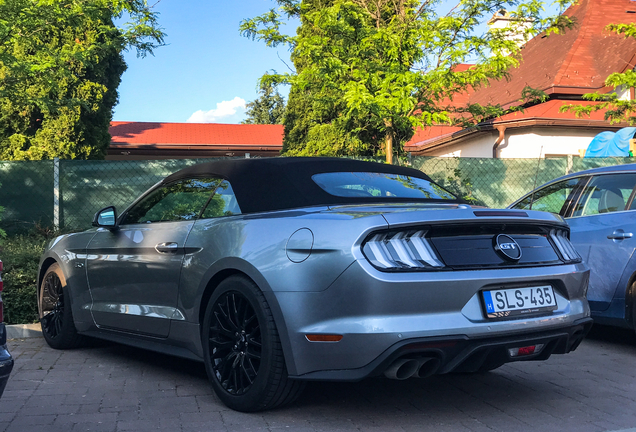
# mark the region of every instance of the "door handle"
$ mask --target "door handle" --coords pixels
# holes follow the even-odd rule
[[[612,233],[612,234],[607,236],[608,239],[617,240],[622,240],[626,239],[631,238],[633,237],[633,233],[628,233],[624,232],[621,230],[617,230]]]
[[[178,248],[178,244],[174,242],[168,242],[164,243],[160,243],[155,246],[156,251],[160,253],[171,253],[176,252]]]

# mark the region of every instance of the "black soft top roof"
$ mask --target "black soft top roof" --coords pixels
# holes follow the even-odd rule
[[[163,180],[162,184],[185,178],[200,178],[210,176],[219,176],[229,180],[242,211],[248,213],[288,209],[320,205],[331,205],[396,202],[431,201],[423,199],[418,200],[402,198],[370,197],[342,197],[331,195],[318,186],[311,178],[314,174],[330,172],[378,172],[402,175],[425,179],[431,182],[431,179],[419,170],[379,163],[340,158],[299,157],[295,158],[279,157],[280,158],[246,159],[234,159],[220,160],[191,166],[174,173]]]

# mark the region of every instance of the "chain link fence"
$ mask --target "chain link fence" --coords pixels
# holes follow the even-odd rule
[[[0,206],[4,207],[4,211],[1,215],[0,228],[4,228],[8,232],[23,231],[32,228],[35,222],[47,226],[53,226],[53,208],[54,200],[53,177],[54,161],[12,161],[8,162],[2,161],[0,165]]]
[[[630,163],[636,162],[636,158],[583,158],[571,157],[540,159],[512,159],[466,158],[415,157],[410,159],[411,165],[427,174],[435,181],[449,190],[471,201],[493,208],[505,208],[526,193],[547,182],[564,175],[593,168]]]
[[[89,227],[95,212],[109,205],[114,205],[121,211],[143,192],[169,174],[190,165],[216,159],[177,159],[149,161],[86,161],[72,160],[0,162],[0,206],[4,207],[0,222],[0,227],[11,233],[26,231],[37,225],[44,227],[53,227],[66,231],[80,230]],[[583,159],[576,157],[553,159],[496,159],[413,157],[408,160],[408,164],[426,173],[434,180],[459,195],[475,202],[494,208],[505,207],[535,187],[565,174],[596,167],[636,162],[633,158]]]

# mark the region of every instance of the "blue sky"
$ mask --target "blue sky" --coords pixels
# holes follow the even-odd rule
[[[165,42],[169,45],[156,49],[154,57],[137,58],[134,50],[125,54],[128,70],[123,74],[119,92],[119,104],[115,107],[113,121],[183,122],[189,121],[226,123],[239,123],[245,116],[244,104],[257,98],[257,79],[269,70],[286,71],[287,67],[279,57],[289,64],[289,53],[287,47],[269,48],[262,43],[240,36],[239,27],[241,20],[259,15],[276,6],[273,0],[160,0],[154,7],[160,13],[159,20],[167,35]],[[157,0],[149,0],[150,5]],[[295,31],[293,27],[285,30]]]
[[[115,107],[113,120],[120,121],[240,123],[245,117],[244,104],[258,98],[257,79],[269,70],[284,72],[290,64],[288,47],[267,48],[263,42],[253,41],[240,35],[239,27],[241,20],[259,15],[278,5],[274,0],[148,0],[160,14],[159,21],[167,35],[165,41],[167,45],[156,49],[154,57],[137,58],[134,50],[125,54],[128,70],[123,74],[119,92],[119,104]],[[290,34],[296,31],[291,24],[285,31]],[[556,6],[547,9],[556,14]],[[283,87],[280,93],[287,93]]]

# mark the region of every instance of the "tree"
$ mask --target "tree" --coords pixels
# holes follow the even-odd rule
[[[337,91],[321,87],[306,86],[302,88],[298,86],[291,86],[285,120],[285,132],[283,142],[283,154],[294,156],[310,155],[323,156],[338,156],[350,154],[369,154],[368,148],[359,139],[346,133],[338,122],[338,113],[346,110],[346,105]],[[316,28],[306,19],[311,13],[333,5],[333,0],[303,0],[302,5],[301,24],[298,31],[298,39],[305,39],[316,35]],[[298,73],[311,65],[310,59],[304,56],[299,51],[293,50],[291,58]]]
[[[255,100],[246,104],[246,109],[247,119],[241,122],[244,124],[282,124],[285,113],[285,101],[282,95],[278,91],[275,85],[270,82],[264,81],[260,86],[259,92],[260,96]]]
[[[604,94],[599,92],[584,94],[582,99],[599,102],[597,104],[584,106],[584,105],[573,104],[565,105],[560,108],[560,112],[564,112],[569,111],[574,112],[577,117],[588,116],[595,111],[605,110],[604,118],[612,124],[626,122],[632,125],[636,125],[636,100],[623,100],[618,97],[616,90],[621,89],[628,89],[636,87],[636,73],[632,68],[622,73],[613,73],[608,76],[605,82],[605,86],[613,88],[614,92]],[[628,37],[636,38],[636,24],[630,23],[628,24],[611,24],[606,27],[606,30]]]
[[[290,73],[270,75],[262,79],[291,85],[286,122],[285,152],[293,154],[321,154],[386,155],[388,161],[402,152],[402,145],[412,136],[414,128],[446,123],[474,124],[486,114],[495,115],[503,111],[498,107],[455,107],[452,102],[454,95],[508,76],[506,71],[519,62],[519,49],[515,37],[528,37],[542,31],[548,34],[565,30],[574,23],[565,16],[542,18],[542,2],[535,0],[462,0],[446,13],[439,12],[444,3],[440,0],[275,0],[280,7],[265,14],[242,22],[240,31],[246,36],[263,41],[269,46],[290,45],[296,70]],[[510,15],[518,19],[511,28],[480,33],[479,25],[503,7],[512,8]],[[285,18],[300,18],[301,26],[296,36],[285,35],[280,30]],[[469,62],[475,64],[467,69],[456,66]],[[570,0],[561,0],[561,8],[566,7]]]
[[[90,159],[104,157],[110,141],[108,129],[112,116],[112,110],[118,99],[117,89],[126,66],[122,54],[122,50],[135,48],[139,56],[145,56],[162,44],[164,35],[157,23],[157,14],[142,0],[0,0],[0,158],[6,160],[48,159],[53,157]],[[118,28],[112,20],[128,17],[130,22]]]

